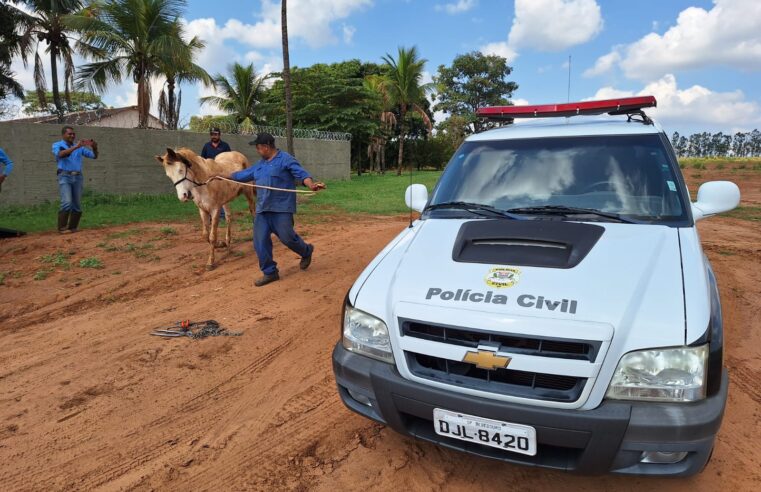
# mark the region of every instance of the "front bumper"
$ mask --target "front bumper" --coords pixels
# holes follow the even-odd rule
[[[612,473],[654,475],[687,476],[700,472],[710,457],[715,437],[720,425],[727,397],[728,377],[724,369],[720,390],[717,394],[699,402],[679,404],[605,401],[596,409],[584,411],[555,409],[501,402],[443,390],[402,378],[394,366],[349,352],[339,342],[333,351],[333,366],[340,396],[349,409],[386,425],[401,433],[435,443],[442,446],[508,462],[592,474]],[[440,436],[435,433],[432,421],[435,407],[493,419],[532,426],[536,428],[538,451],[535,456],[526,456]],[[687,452],[687,456],[677,463],[663,464],[639,462],[644,451]],[[369,399],[370,405],[364,404],[353,397],[348,391]]]

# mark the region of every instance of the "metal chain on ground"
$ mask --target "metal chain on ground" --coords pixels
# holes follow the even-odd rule
[[[178,322],[175,326],[165,329],[157,329],[149,334],[167,338],[188,337],[194,339],[200,339],[208,337],[227,336],[242,336],[243,332],[232,332],[222,328],[216,320],[209,320],[198,322],[192,322],[188,321]]]

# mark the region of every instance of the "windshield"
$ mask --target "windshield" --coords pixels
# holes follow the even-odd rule
[[[628,136],[567,137],[465,142],[452,157],[435,190],[430,206],[452,202],[462,202],[486,205],[501,210],[514,210],[529,207],[566,207],[590,209],[650,221],[666,221],[686,218],[676,175],[663,143],[657,134]]]

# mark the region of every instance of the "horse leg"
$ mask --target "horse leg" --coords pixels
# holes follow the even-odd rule
[[[256,193],[254,188],[247,188],[244,193],[245,196],[248,203],[248,206],[252,219],[255,215],[255,197]]]
[[[225,242],[229,253],[232,243],[231,233],[233,220],[233,213],[231,208],[228,204],[224,204],[223,207],[227,218],[226,221],[226,227]]]
[[[209,227],[210,218],[209,213],[200,208],[199,207],[200,218],[201,216],[202,232],[202,240],[207,243],[209,239],[209,230],[208,225]]]
[[[209,256],[207,261],[206,270],[212,270],[215,265],[215,247],[216,243],[219,219],[219,208],[215,208],[210,211],[211,219],[211,223],[209,237],[208,241],[209,243]]]

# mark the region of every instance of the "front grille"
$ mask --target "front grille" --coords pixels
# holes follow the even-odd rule
[[[504,351],[517,354],[537,356],[583,360],[594,362],[599,352],[601,342],[595,341],[582,341],[533,337],[520,335],[496,333],[492,332],[429,324],[410,320],[400,320],[402,335],[472,348],[477,348],[480,342],[486,341],[499,343]]]
[[[587,378],[508,369],[485,370],[469,363],[407,351],[405,355],[408,368],[413,375],[429,380],[497,394],[532,399],[570,403],[578,400],[584,388]],[[492,332],[481,330],[439,325],[410,320],[399,319],[402,336],[473,348],[485,343],[496,348],[501,352],[559,359],[568,359],[594,362],[599,354],[602,343],[598,341],[545,338]]]
[[[422,378],[482,391],[525,398],[563,402],[572,402],[578,399],[583,389],[585,378],[503,369],[490,370],[481,369],[472,364],[410,352],[405,352],[407,364],[411,373]]]

